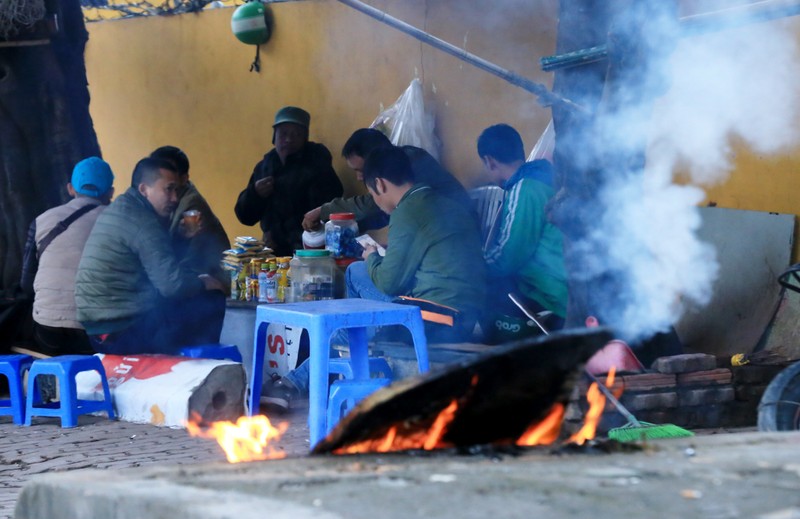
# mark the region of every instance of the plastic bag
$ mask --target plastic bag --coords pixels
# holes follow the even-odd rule
[[[552,163],[552,158],[555,145],[555,133],[552,118],[540,137],[527,159],[528,162],[539,159],[546,159]]]
[[[409,145],[418,147],[425,150],[438,160],[439,156],[438,147],[438,141],[434,134],[434,121],[432,115],[425,112],[422,87],[419,79],[415,78],[401,96],[388,108],[382,111],[372,123],[370,127],[381,131],[388,136],[391,142],[397,146]]]

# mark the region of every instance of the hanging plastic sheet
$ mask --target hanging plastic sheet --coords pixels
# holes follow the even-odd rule
[[[415,146],[424,149],[438,160],[439,156],[439,144],[434,132],[434,121],[433,116],[425,111],[422,87],[420,80],[415,78],[394,104],[382,111],[370,126],[381,131],[387,135],[393,144],[398,146],[407,145]]]

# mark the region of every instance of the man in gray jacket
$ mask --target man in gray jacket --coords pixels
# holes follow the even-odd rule
[[[73,199],[67,203],[49,210],[38,216],[29,229],[25,252],[27,269],[23,271],[22,285],[27,291],[32,287],[34,294],[33,313],[35,349],[41,353],[51,355],[93,353],[87,334],[76,317],[75,292],[75,278],[82,252],[96,220],[109,203],[113,194],[113,173],[109,165],[99,157],[89,157],[75,164],[67,189]]]
[[[178,172],[173,164],[162,159],[146,158],[139,161],[134,169],[131,187],[113,202],[98,219],[85,247],[77,273],[75,293],[79,319],[85,328],[96,351],[115,354],[160,353],[173,354],[188,345],[218,342],[225,308],[222,282],[207,274],[197,275],[181,265],[175,253],[169,231],[169,219],[177,205]]]

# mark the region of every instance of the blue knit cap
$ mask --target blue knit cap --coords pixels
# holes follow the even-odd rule
[[[89,157],[77,163],[73,170],[71,182],[74,190],[78,193],[93,197],[98,197],[104,194],[113,186],[114,176],[109,164],[97,157]]]

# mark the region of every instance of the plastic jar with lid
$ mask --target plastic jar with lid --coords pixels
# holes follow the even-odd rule
[[[295,297],[294,302],[322,300],[334,298],[335,263],[328,250],[297,250],[290,267],[291,273],[292,292]]]
[[[334,213],[330,215],[330,219],[325,225],[325,247],[335,258],[350,257],[359,257],[361,248],[356,239],[358,235],[358,226],[353,213]]]

